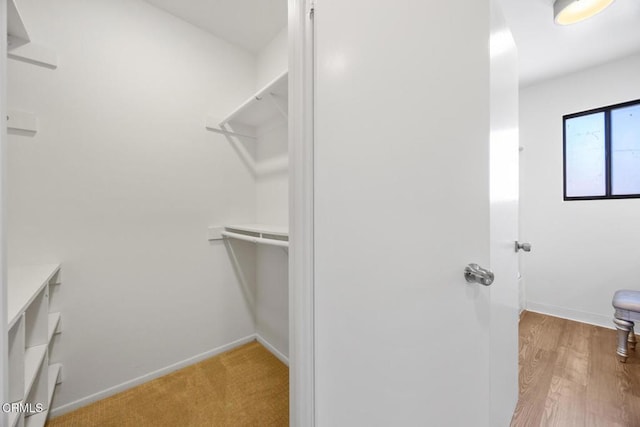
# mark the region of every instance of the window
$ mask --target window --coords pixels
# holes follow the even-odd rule
[[[564,162],[564,200],[579,200],[629,198],[640,198],[640,100],[629,102],[564,116],[563,144]]]

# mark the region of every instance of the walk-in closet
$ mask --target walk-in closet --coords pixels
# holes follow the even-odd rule
[[[194,1],[144,0],[8,0],[7,12],[6,102],[8,137],[5,147],[8,369],[8,427],[55,425],[205,425],[253,425],[257,413],[272,425],[288,425],[289,283],[288,57],[287,1],[233,0]]]

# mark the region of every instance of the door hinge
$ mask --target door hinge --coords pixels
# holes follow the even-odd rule
[[[311,0],[309,6],[309,18],[312,19],[313,19],[315,10],[315,1],[313,0]]]

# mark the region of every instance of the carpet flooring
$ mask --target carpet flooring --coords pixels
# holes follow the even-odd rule
[[[289,379],[288,368],[257,342],[251,342],[238,348],[203,361],[50,420],[45,425],[49,427],[80,427],[103,426],[109,427],[208,426],[289,426]]]

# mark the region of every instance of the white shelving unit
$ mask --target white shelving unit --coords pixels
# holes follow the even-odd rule
[[[260,224],[246,224],[244,225],[233,225],[225,226],[221,233],[222,237],[247,241],[255,243],[283,247],[289,247],[288,236],[288,231],[287,227],[276,226]]]
[[[52,400],[56,384],[59,382],[59,375],[61,371],[61,364],[53,364],[49,365],[47,375],[47,381],[48,385],[47,394],[49,404]],[[30,416],[26,418],[24,423],[25,427],[40,427],[45,425],[48,415],[48,408],[46,411]]]
[[[269,122],[279,115],[283,115],[284,119],[288,117],[288,71],[279,76],[240,105],[223,119],[219,120],[212,118],[207,118],[206,128],[215,132],[242,137],[255,138],[255,129],[261,125]]]
[[[30,38],[21,16],[14,0],[9,0],[7,3],[7,47],[9,51],[30,42]]]
[[[37,408],[36,404],[42,404],[44,411],[39,413],[19,412],[13,411],[9,413],[9,427],[33,426],[38,427],[44,426],[52,400],[56,384],[60,382],[61,364],[49,365],[49,352],[55,334],[60,331],[60,313],[49,313],[51,287],[59,285],[60,265],[52,265],[22,266],[8,269],[8,312],[7,321],[9,329],[9,399],[11,404],[18,404],[25,408],[33,410]]]
[[[289,221],[286,208],[288,187],[288,135],[287,131],[288,111],[288,72],[285,71],[223,118],[207,118],[206,126],[208,130],[223,134],[254,175],[256,187],[256,204],[255,219],[284,225]],[[263,224],[237,224],[208,226],[208,241],[244,241],[256,244],[255,249],[238,258],[232,246],[228,247],[235,270],[243,272],[246,268],[255,281],[253,312],[256,339],[268,350],[284,363],[288,364],[289,345],[288,298],[288,258],[289,236],[288,227]],[[282,203],[286,206],[275,206]]]
[[[10,58],[35,65],[51,69],[57,68],[57,57],[56,53],[47,47],[32,43],[26,27],[18,8],[14,0],[8,0],[7,5],[7,56]]]

